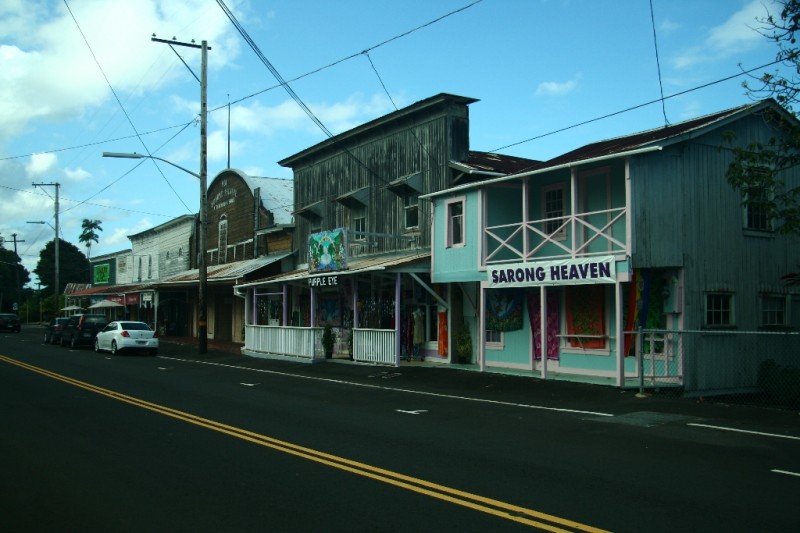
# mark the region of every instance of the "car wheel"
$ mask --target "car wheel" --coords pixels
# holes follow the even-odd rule
[[[59,340],[58,344],[62,347],[66,346],[65,345],[65,340],[63,336],[62,334],[62,336]]]
[[[117,355],[118,351],[116,341],[112,341],[111,348],[111,354],[113,355]]]
[[[99,346],[99,342],[98,339],[95,339],[94,344],[94,350],[97,354],[98,353],[101,351]]]

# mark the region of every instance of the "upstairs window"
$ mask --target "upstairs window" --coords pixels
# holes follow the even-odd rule
[[[705,295],[705,327],[710,328],[732,328],[735,324],[733,294],[725,292],[707,292]]]
[[[771,197],[770,190],[765,186],[751,186],[746,189],[744,201],[744,219],[745,229],[757,231],[772,231],[770,219],[770,203]]]
[[[405,229],[415,229],[419,227],[419,200],[418,193],[410,189],[403,197],[405,224]]]
[[[366,240],[367,223],[366,214],[366,207],[362,204],[358,207],[351,208],[352,226],[354,234],[354,240],[359,241]]]
[[[218,224],[218,263],[223,264],[227,262],[227,229],[228,223],[226,215],[222,215]]]
[[[464,199],[451,200],[446,204],[447,222],[447,247],[451,247],[464,246],[465,242],[464,223]]]
[[[565,212],[565,191],[563,185],[556,185],[542,189],[542,199],[543,203],[542,210],[544,222],[542,228],[544,233],[554,240],[566,240],[566,229],[561,227],[564,223],[563,219]]]
[[[148,270],[147,277],[148,279],[152,279],[152,256],[148,256]]]
[[[760,300],[760,326],[764,328],[783,328],[789,326],[788,317],[788,297],[781,295],[762,294]]]

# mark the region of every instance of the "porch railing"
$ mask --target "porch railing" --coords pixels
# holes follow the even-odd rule
[[[368,329],[354,328],[352,332],[353,336],[353,360],[378,364],[396,365],[397,361],[395,339],[396,341],[396,330]]]
[[[246,325],[245,349],[257,352],[312,359],[320,359],[325,356],[321,351],[322,328],[314,328],[256,325]]]
[[[582,256],[617,254],[628,254],[628,244],[624,238],[627,215],[627,207],[582,213],[560,217],[491,226],[486,227],[484,231],[484,265],[495,264],[524,262]]]

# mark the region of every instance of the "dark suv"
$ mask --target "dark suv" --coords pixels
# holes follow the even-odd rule
[[[20,322],[16,314],[10,313],[0,313],[0,331],[12,331],[20,334],[21,328]]]
[[[64,325],[59,343],[62,346],[68,346],[74,349],[82,345],[87,346],[92,346],[97,333],[110,321],[104,315],[84,314],[77,314],[69,317],[69,321]]]

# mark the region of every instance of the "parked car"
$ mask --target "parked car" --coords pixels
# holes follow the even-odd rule
[[[44,340],[45,343],[50,343],[54,344],[60,342],[63,329],[66,324],[69,320],[69,317],[57,317],[52,319],[45,329]]]
[[[10,313],[0,313],[0,331],[10,331],[20,333],[21,329],[20,322],[16,314]]]
[[[108,319],[103,314],[77,314],[70,317],[68,321],[64,326],[59,344],[62,346],[69,346],[74,349],[82,345],[91,346],[93,345],[96,334],[108,324]]]
[[[145,322],[131,321],[115,321],[106,325],[97,335],[94,342],[94,352],[109,351],[115,355],[123,350],[127,351],[140,350],[146,351],[153,355],[158,354],[159,340],[155,332]]]

